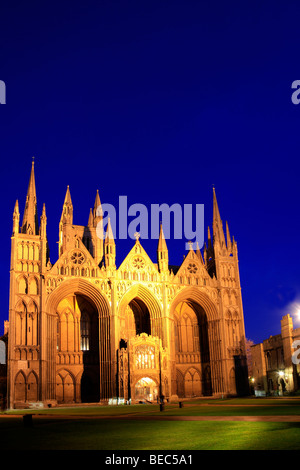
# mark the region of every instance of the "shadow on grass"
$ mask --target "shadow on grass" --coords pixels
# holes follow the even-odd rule
[[[0,448],[4,450],[122,450],[300,450],[300,427],[299,423],[249,422],[225,422],[219,421],[183,422],[119,420],[57,420],[40,418],[33,421],[33,428],[24,428],[22,418],[0,419],[0,431],[1,435]]]

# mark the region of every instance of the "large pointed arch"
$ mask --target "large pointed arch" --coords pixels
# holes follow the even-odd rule
[[[83,298],[94,306],[98,316],[98,323],[97,327],[98,333],[99,361],[99,377],[100,389],[99,393],[100,399],[107,399],[114,395],[114,380],[115,374],[113,368],[113,338],[111,333],[112,327],[112,319],[110,303],[105,295],[92,283],[83,279],[78,278],[63,281],[49,296],[46,303],[46,310],[50,317],[52,317],[54,322],[57,318],[56,312],[60,302],[69,296],[75,295]],[[58,352],[53,349],[51,353],[54,357]],[[51,326],[55,331],[55,324]]]
[[[118,306],[118,311],[119,317],[122,317],[125,313],[126,308],[131,302],[136,300],[140,301],[145,305],[148,310],[149,314],[150,326],[151,335],[159,337],[165,346],[165,336],[164,331],[162,325],[162,308],[158,300],[153,293],[141,284],[135,284],[124,294]]]
[[[170,314],[171,318],[174,318],[175,309],[180,302],[187,302],[199,304],[204,310],[207,316],[208,321],[212,320],[216,320],[218,317],[218,309],[214,303],[206,293],[202,291],[195,287],[187,287],[182,290],[176,295],[171,304],[170,309]]]
[[[99,314],[99,318],[103,318],[109,316],[111,312],[110,304],[106,296],[94,285],[87,280],[79,279],[64,280],[49,296],[46,303],[46,308],[49,313],[55,313],[59,302],[69,295],[78,294],[86,297],[94,303],[97,309]]]
[[[186,287],[178,293],[171,303],[170,310],[170,319],[174,321],[174,333],[170,332],[174,335],[173,343],[176,348],[176,312],[181,303],[187,303],[195,312],[198,319],[199,349],[201,368],[202,394],[209,395],[222,392],[224,383],[224,372],[221,360],[222,355],[221,350],[221,333],[218,310],[217,306],[205,292],[195,287]],[[209,367],[211,374],[205,374]],[[187,353],[178,351],[181,355]],[[179,364],[181,359],[179,358]]]
[[[122,313],[130,302],[136,298],[142,300],[149,310],[150,316],[153,319],[157,319],[161,317],[161,307],[157,298],[144,286],[140,284],[135,284],[125,293],[120,302],[118,308],[119,313]]]

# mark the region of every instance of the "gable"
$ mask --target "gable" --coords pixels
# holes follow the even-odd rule
[[[94,277],[98,272],[99,268],[96,263],[94,259],[83,243],[79,236],[75,236],[75,241],[74,246],[62,254],[62,255],[51,268],[48,272],[52,274],[67,275],[83,275],[83,270],[85,275]]]
[[[199,281],[200,279],[200,283],[205,285],[209,283],[211,279],[203,263],[202,258],[200,259],[198,255],[192,250],[189,251],[183,262],[176,273],[174,277],[174,281],[183,284],[190,283],[189,280],[194,279]]]
[[[131,250],[121,264],[118,269],[119,272],[125,272],[123,271],[129,272],[152,273],[158,273],[158,269],[157,264],[154,264],[138,240],[137,240],[135,244]]]

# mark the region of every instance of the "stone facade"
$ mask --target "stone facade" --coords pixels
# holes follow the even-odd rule
[[[300,345],[300,328],[293,329],[292,317],[288,314],[283,317],[281,321],[281,334],[272,336],[260,343],[252,346],[251,348],[253,375],[252,379],[254,388],[256,395],[281,395],[286,392],[287,393],[294,392],[300,388],[300,367],[297,358],[297,349]]]
[[[8,399],[10,408],[39,401],[44,404],[94,402],[106,402],[112,399],[153,401],[163,394],[169,400],[180,398],[208,395],[216,396],[246,393],[247,377],[245,358],[245,333],[238,260],[237,244],[230,234],[226,222],[226,240],[214,190],[212,238],[208,227],[208,240],[203,251],[190,249],[180,266],[170,266],[168,249],[161,225],[156,263],[150,259],[137,236],[132,248],[119,267],[116,266],[116,245],[110,224],[106,228],[104,240],[97,235],[104,229],[100,198],[97,190],[94,208],[90,210],[87,227],[73,224],[73,206],[69,186],[66,193],[59,226],[58,260],[52,265],[50,261],[47,238],[47,221],[45,204],[38,222],[34,166],[33,162],[22,224],[17,200],[14,211],[11,250],[8,365]]]

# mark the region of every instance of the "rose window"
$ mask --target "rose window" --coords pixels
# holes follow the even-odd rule
[[[79,265],[83,263],[85,259],[85,258],[83,254],[84,253],[78,252],[77,251],[73,253],[71,257],[71,262],[76,265]]]
[[[133,259],[132,264],[135,269],[143,269],[145,265],[145,263],[144,259],[140,257],[137,257]]]
[[[198,268],[197,268],[196,264],[192,263],[190,263],[187,268],[190,274],[194,274],[196,273]]]

